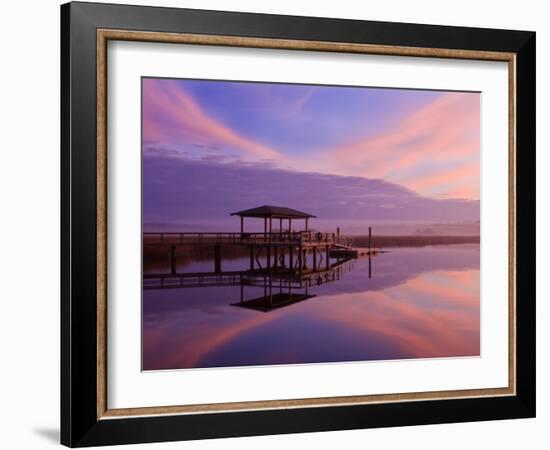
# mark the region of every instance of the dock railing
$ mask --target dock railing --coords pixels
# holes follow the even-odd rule
[[[143,232],[143,241],[144,245],[169,245],[202,244],[260,244],[264,243],[279,244],[309,245],[314,244],[331,244],[336,242],[336,237],[334,233],[324,233],[313,231],[285,231],[281,232],[172,232]]]

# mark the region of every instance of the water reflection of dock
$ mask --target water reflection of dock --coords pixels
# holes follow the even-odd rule
[[[285,293],[277,293],[270,296],[266,296],[255,298],[250,300],[242,301],[238,303],[232,303],[232,305],[254,310],[265,312],[291,305],[315,297],[315,295],[304,293],[293,293],[289,294]]]
[[[287,269],[272,270],[258,269],[252,271],[246,270],[242,271],[186,273],[144,274],[144,289],[173,289],[232,286],[240,287],[240,300],[232,305],[248,308],[265,312],[315,297],[309,292],[310,288],[337,281],[346,272],[352,270],[353,262],[350,258],[330,265],[329,269],[305,270],[300,272]],[[263,296],[245,300],[245,287],[250,287],[263,289]]]
[[[144,274],[144,289],[183,288],[238,286],[242,285],[247,286],[264,287],[270,284],[282,284],[297,289],[319,285],[338,280],[343,273],[351,269],[351,260],[347,259],[330,265],[329,269],[305,270],[300,272],[285,269],[273,270],[262,269],[220,272],[202,272],[164,273]]]

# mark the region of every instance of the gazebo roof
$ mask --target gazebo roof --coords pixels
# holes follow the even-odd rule
[[[304,212],[285,207],[266,205],[262,206],[233,213],[231,215],[235,215],[243,217],[266,218],[298,219],[317,218],[314,215]]]

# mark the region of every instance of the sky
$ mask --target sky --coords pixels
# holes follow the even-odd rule
[[[211,218],[235,210],[270,204],[293,207],[332,219],[367,220],[372,219],[454,221],[479,219],[479,192],[480,100],[479,93],[244,82],[143,78],[142,90],[143,175],[144,222],[178,222],[189,219]]]

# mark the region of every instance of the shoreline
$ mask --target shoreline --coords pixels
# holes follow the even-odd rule
[[[376,235],[371,237],[371,247],[383,249],[393,247],[420,247],[436,245],[465,244],[480,244],[480,236],[466,236],[462,235],[458,236],[437,236],[409,236],[405,235],[401,236],[392,236]],[[349,240],[352,246],[357,247],[369,247],[369,241],[368,236],[348,236],[344,238]]]

